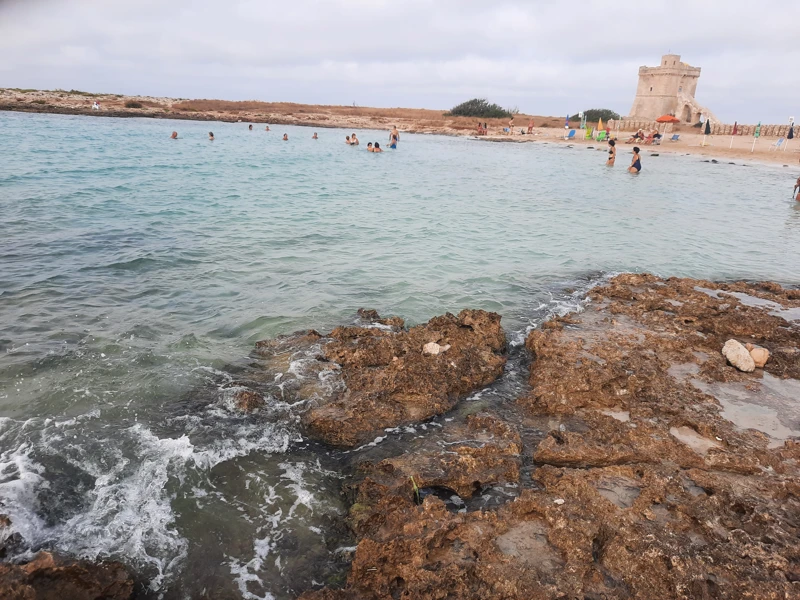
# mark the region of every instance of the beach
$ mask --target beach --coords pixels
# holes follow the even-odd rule
[[[537,129],[542,135],[481,137],[436,113],[343,115],[344,106],[323,113],[150,111],[152,119],[100,96],[101,111],[90,111],[94,96],[36,97],[46,104],[16,103],[40,112],[0,111],[7,151],[0,179],[4,234],[0,240],[0,510],[0,583],[79,599],[77,589],[115,600],[205,598],[344,599],[440,596],[445,589],[462,598],[661,597],[790,597],[797,592],[798,414],[800,204],[789,197],[797,172],[774,163],[701,155],[688,134],[684,146],[644,148],[642,175],[626,173],[628,146],[621,144],[616,168],[605,168],[605,144],[562,141],[563,124]],[[762,367],[740,372],[721,353],[729,339],[767,348],[771,359]],[[394,123],[402,132],[397,150],[368,154],[367,142],[385,142]],[[361,146],[342,143],[356,129]]]
[[[321,128],[366,129],[390,129],[394,125],[405,132],[447,135],[475,136],[478,118],[444,116],[447,110],[411,109],[387,109],[351,106],[320,106],[289,103],[241,102],[178,99],[158,97],[54,91],[0,89],[0,110],[121,117],[141,117],[248,123],[280,125],[296,125]],[[776,151],[772,147],[778,136],[760,137],[753,148],[753,137],[736,135],[731,149],[731,136],[709,136],[705,140],[699,129],[682,125],[669,125],[669,134],[659,147],[644,146],[646,152],[689,154],[744,163],[753,162],[800,167],[800,141],[791,141],[788,148]],[[504,140],[562,142],[565,118],[519,114],[515,118],[514,135],[509,136],[503,131],[508,125],[508,119],[481,119],[489,123],[489,135],[476,138],[493,142]],[[576,145],[598,145],[592,140],[580,139],[582,131],[578,130],[576,137],[566,143]],[[536,124],[532,136],[518,134],[521,128],[526,131],[530,119]],[[636,131],[616,131],[616,135],[623,142]],[[126,108],[125,103],[140,102],[141,108]],[[674,133],[680,133],[677,143],[667,140]],[[97,100],[102,109],[94,112],[91,104]],[[579,125],[573,121],[571,129]],[[629,146],[622,144],[620,150]]]

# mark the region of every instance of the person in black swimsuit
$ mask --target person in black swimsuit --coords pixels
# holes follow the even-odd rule
[[[629,172],[636,174],[642,171],[642,167],[640,159],[640,147],[633,147],[633,157],[631,165],[628,169]]]
[[[617,152],[615,146],[615,140],[608,140],[609,150],[609,156],[606,165],[612,167],[615,165],[615,161]]]

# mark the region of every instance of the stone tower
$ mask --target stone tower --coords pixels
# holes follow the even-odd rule
[[[701,114],[716,121],[716,117],[707,109],[699,104],[694,98],[701,69],[682,62],[680,55],[669,54],[662,56],[660,65],[656,67],[641,66],[639,70],[639,78],[636,96],[629,116],[635,118],[654,119],[662,115],[669,114],[676,116],[684,123],[698,123]]]

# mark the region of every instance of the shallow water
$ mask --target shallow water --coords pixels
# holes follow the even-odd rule
[[[461,138],[403,135],[399,149],[372,156],[363,149],[367,141],[384,141],[387,132],[361,132],[362,148],[344,146],[346,131],[327,129],[313,142],[310,129],[274,126],[271,133],[245,125],[0,113],[0,212],[0,503],[28,544],[21,551],[52,547],[90,557],[117,557],[134,566],[153,597],[180,598],[227,591],[248,598],[289,598],[312,585],[342,580],[351,541],[341,526],[340,469],[353,456],[327,452],[303,439],[297,424],[299,409],[278,399],[254,418],[231,411],[225,389],[257,340],[311,326],[321,330],[352,321],[362,305],[418,323],[436,314],[468,307],[499,311],[512,342],[519,343],[527,326],[578,304],[586,288],[612,271],[641,271],[715,279],[750,278],[800,284],[800,207],[789,198],[795,174],[781,168],[702,163],[698,157],[644,156],[641,176],[624,172],[625,148],[615,169],[605,169],[601,152],[543,144],[492,144]],[[456,408],[456,415],[504,402],[525,388],[525,353],[515,351],[505,379]],[[378,458],[428,430],[419,428],[386,433],[384,441],[354,453]],[[289,367],[302,375],[302,356]],[[182,139],[167,139],[174,128]]]

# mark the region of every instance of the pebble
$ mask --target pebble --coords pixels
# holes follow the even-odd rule
[[[437,355],[446,351],[451,347],[449,344],[442,346],[435,342],[428,342],[423,347],[423,354]]]
[[[752,372],[755,368],[755,363],[745,346],[736,340],[730,339],[725,344],[722,349],[722,353],[731,365],[743,372]]]

